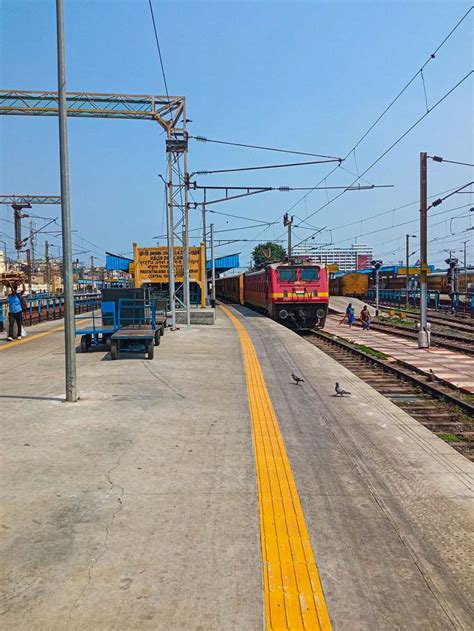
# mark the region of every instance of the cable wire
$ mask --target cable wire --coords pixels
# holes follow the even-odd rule
[[[290,150],[257,145],[212,139],[202,136],[197,136],[189,135],[189,138],[202,142],[208,142],[216,144],[220,144],[261,150],[284,153],[298,155],[303,155],[307,156],[324,158],[333,159],[339,159],[332,156],[299,151],[295,150]]]
[[[159,40],[153,9],[152,0],[149,0],[149,5],[153,26],[155,37],[158,52],[160,63],[166,94],[169,102],[170,100],[168,88],[164,67]]]

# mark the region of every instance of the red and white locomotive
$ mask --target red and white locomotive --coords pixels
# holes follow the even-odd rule
[[[329,296],[327,268],[308,259],[293,257],[287,260],[269,263],[260,268],[235,276],[216,279],[216,296],[242,304],[246,304],[266,314],[275,320],[291,328],[301,330],[324,326],[327,315]]]

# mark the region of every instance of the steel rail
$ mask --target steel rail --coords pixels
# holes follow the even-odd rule
[[[442,389],[417,377],[408,371],[419,372],[414,367],[403,369],[383,360],[377,358],[357,348],[345,341],[317,329],[312,329],[311,335],[320,337],[326,340],[330,343],[345,349],[371,363],[394,375],[403,380],[408,381],[425,392],[438,399],[447,401],[450,403],[459,407],[470,416],[474,418],[474,405],[468,401],[457,397]],[[453,389],[457,391],[458,389],[447,382],[443,382],[443,386]]]

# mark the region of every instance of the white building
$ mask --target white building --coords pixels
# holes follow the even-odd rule
[[[365,244],[354,244],[349,248],[342,248],[328,247],[320,248],[313,246],[303,246],[294,248],[294,254],[305,255],[310,255],[323,264],[337,264],[340,271],[347,271],[360,269],[364,269],[370,267],[370,262],[373,258],[373,248]]]

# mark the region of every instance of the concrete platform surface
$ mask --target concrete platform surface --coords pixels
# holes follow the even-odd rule
[[[112,362],[104,351],[77,355],[81,400],[76,404],[62,404],[64,355],[61,331],[34,340],[31,328],[29,342],[0,350],[1,443],[0,447],[1,507],[0,582],[2,591],[0,629],[121,629],[199,630],[261,629],[263,617],[258,507],[246,389],[238,337],[228,319],[222,316],[215,327],[202,327],[166,333],[152,361],[131,356]]]
[[[474,574],[472,569],[474,514],[473,465],[466,459],[353,374],[293,332],[242,307],[235,307],[245,322],[258,353],[284,438],[304,510],[334,629],[473,629]],[[353,394],[349,397],[333,397],[336,380]],[[305,379],[305,384],[296,386],[290,378],[292,372]]]
[[[265,628],[258,500],[246,383],[238,332],[219,310],[215,326],[167,331],[153,361],[130,356],[114,362],[102,351],[77,356],[81,400],[76,404],[63,404],[63,344],[58,322],[41,327],[42,336],[35,338],[31,328],[29,341],[0,349],[0,392],[2,441],[0,447],[1,504],[0,583],[2,587],[0,629],[52,629],[259,630]],[[243,307],[232,307],[252,338],[278,420],[302,504],[333,627],[346,630],[437,629],[472,629],[473,574],[473,465],[386,399],[295,333]],[[353,393],[349,398],[333,397],[335,380]],[[292,383],[291,371],[306,379],[302,386]]]

